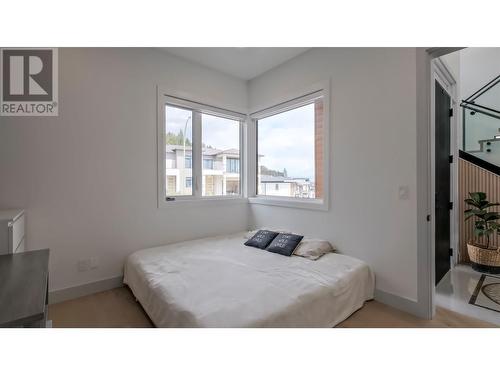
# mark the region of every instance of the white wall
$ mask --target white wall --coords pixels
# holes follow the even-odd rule
[[[293,92],[327,79],[331,79],[331,117],[330,208],[327,212],[256,205],[251,205],[251,226],[274,226],[328,239],[343,253],[355,256],[368,262],[377,275],[376,288],[382,291],[415,301],[417,297],[417,273],[416,132],[417,128],[416,109],[416,49],[386,48],[337,48],[333,49],[313,49],[249,82],[249,103],[251,111],[267,106],[289,92]],[[399,200],[398,190],[400,185],[407,185],[410,190],[410,200]]]
[[[209,235],[239,231],[247,227],[247,205],[221,205],[208,207],[178,206],[167,209],[157,209],[156,84],[162,84],[177,91],[196,94],[210,104],[238,111],[245,111],[247,103],[245,82],[179,59],[162,51],[151,49],[105,49],[59,49],[60,83],[60,98],[59,117],[38,118],[20,117],[0,117],[0,207],[21,207],[27,209],[28,249],[51,248],[50,272],[50,289],[54,290],[121,275],[124,258],[135,250],[156,245]],[[97,256],[100,263],[98,269],[83,273],[77,272],[77,260]]]
[[[28,249],[51,247],[51,289],[55,290],[120,275],[125,256],[137,249],[196,237],[242,230],[249,226],[277,226],[329,239],[342,252],[366,260],[377,273],[377,289],[413,300],[417,298],[416,119],[416,49],[389,48],[313,49],[253,80],[248,83],[179,59],[162,51],[150,49],[107,49],[60,49],[60,116],[55,118],[0,118],[0,207],[25,207],[28,212]],[[176,206],[169,209],[158,209],[156,205],[156,84],[162,84],[181,92],[196,94],[210,104],[238,111],[258,109],[283,95],[331,78],[331,206],[328,212],[254,205]],[[99,268],[85,273],[77,272],[76,261],[92,256],[100,258]],[[398,200],[399,185],[410,186],[410,200]]]
[[[444,62],[447,67],[450,71],[453,76],[454,79],[458,82],[460,79],[460,55],[461,51],[457,51],[440,57]]]

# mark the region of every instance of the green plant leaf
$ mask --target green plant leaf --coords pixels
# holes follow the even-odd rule
[[[467,220],[474,216],[474,214],[475,213],[471,212],[471,210],[468,210],[464,212],[465,219],[463,220]]]
[[[476,201],[472,199],[465,199],[464,202],[475,207],[479,207]]]
[[[484,234],[484,230],[476,227],[474,230],[474,235],[480,237],[482,237]]]
[[[487,212],[487,211],[479,209],[472,209],[471,212],[475,215],[481,218],[485,217],[484,216]]]
[[[469,194],[472,199],[472,201],[475,203],[469,203],[480,207],[481,207],[481,205],[488,203],[490,203],[486,201],[486,194],[482,192],[471,192],[473,193],[469,193]]]
[[[469,193],[469,194],[471,198],[474,202],[474,204],[478,204],[480,201],[479,194],[476,192],[471,192],[473,193]]]
[[[500,218],[500,215],[496,212],[486,212],[484,215],[484,219],[485,221],[489,221],[496,220]]]
[[[482,209],[486,208],[486,207],[489,203],[489,201],[485,200],[483,201],[481,201],[480,204],[480,208]]]
[[[487,208],[496,206],[500,206],[500,203],[490,203],[488,202],[487,204],[480,208]]]
[[[484,221],[478,221],[474,223],[475,228],[482,230],[485,228],[485,224]]]

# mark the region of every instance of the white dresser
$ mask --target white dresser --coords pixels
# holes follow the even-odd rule
[[[0,254],[6,254],[19,252],[23,252],[25,249],[25,212],[21,209],[10,209],[8,210],[0,210]]]

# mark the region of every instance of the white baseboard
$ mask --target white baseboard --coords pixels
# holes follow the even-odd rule
[[[117,288],[123,286],[123,276],[122,275],[111,278],[100,280],[93,282],[89,283],[57,290],[49,291],[49,304],[52,304],[84,296],[111,289]]]
[[[375,300],[395,308],[409,313],[416,316],[424,319],[428,319],[428,317],[424,310],[418,302],[401,297],[376,289],[374,298]]]
[[[123,286],[123,276],[121,275],[111,278],[97,281],[89,283],[62,289],[51,291],[49,293],[49,304],[57,303],[108,290]],[[375,295],[374,299],[380,302],[395,308],[425,319],[428,319],[418,302],[394,295],[377,289],[375,291]]]

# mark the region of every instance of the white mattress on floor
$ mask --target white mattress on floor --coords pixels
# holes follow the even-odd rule
[[[124,271],[124,283],[128,285],[151,319],[157,327],[333,327],[361,307],[365,301],[373,298],[374,286],[374,276],[367,264],[355,258],[335,253],[328,254],[316,261],[295,256],[287,257],[244,245],[244,233],[195,240],[137,251],[127,258]]]

